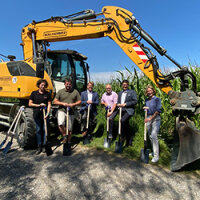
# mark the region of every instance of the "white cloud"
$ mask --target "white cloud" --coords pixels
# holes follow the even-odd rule
[[[91,81],[95,82],[106,83],[110,82],[111,80],[119,78],[120,80],[121,78],[121,77],[120,73],[115,71],[116,72],[91,72],[90,75]],[[125,70],[120,71],[125,75],[125,79],[128,75],[128,72]]]
[[[96,82],[104,83],[108,83],[112,81],[111,80],[119,78],[120,80],[121,78],[121,77],[120,73],[115,71],[116,72],[90,72],[90,75],[91,81]],[[164,74],[168,74],[175,71],[179,70],[176,66],[174,67],[169,68],[167,67],[162,67],[164,68],[159,71]],[[127,70],[121,70],[121,71],[124,75],[125,80],[130,74]],[[142,71],[137,68],[136,69],[137,73],[139,77],[142,77],[144,75]],[[132,71],[131,72],[134,76],[134,71]]]

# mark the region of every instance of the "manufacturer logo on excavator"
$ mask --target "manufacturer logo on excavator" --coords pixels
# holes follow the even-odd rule
[[[148,59],[148,58],[139,45],[137,43],[133,45],[133,48],[134,50],[143,62],[146,63]]]
[[[59,30],[55,31],[50,31],[44,32],[43,36],[46,37],[59,37],[57,36],[61,37],[64,37],[68,34],[67,33],[65,30]]]

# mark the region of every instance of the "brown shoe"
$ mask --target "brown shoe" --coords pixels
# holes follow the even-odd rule
[[[64,138],[61,142],[61,144],[65,144],[67,142],[67,138],[65,136]]]

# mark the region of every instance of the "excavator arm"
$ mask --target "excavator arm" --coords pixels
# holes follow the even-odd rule
[[[156,43],[154,39],[142,29],[138,22],[131,12],[119,7],[107,6],[102,9],[102,12],[97,14],[92,10],[88,10],[70,15],[66,16],[51,17],[50,19],[38,22],[33,21],[33,22],[22,29],[22,43],[25,61],[36,63],[36,66],[42,67],[46,59],[46,47],[49,42],[66,41],[70,40],[89,39],[95,38],[108,37],[117,43],[120,47],[141,70],[156,86],[169,95],[173,111],[177,118],[176,123],[177,131],[179,140],[178,147],[179,150],[171,154],[173,155],[171,168],[173,172],[187,164],[200,158],[200,136],[194,125],[189,118],[199,112],[200,100],[196,92],[196,77],[189,71],[187,67],[182,67],[172,58],[168,55],[166,50]],[[166,57],[180,69],[167,75],[163,75],[159,70],[159,66],[156,57],[149,48],[144,45],[143,40],[150,44],[159,54]],[[170,81],[178,77],[181,81],[181,92],[173,92]],[[188,79],[190,79],[192,83],[192,90],[189,88]]]

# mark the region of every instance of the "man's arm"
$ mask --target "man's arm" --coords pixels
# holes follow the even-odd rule
[[[66,107],[70,106],[66,103],[64,102],[62,102],[58,99],[59,97],[57,94],[54,100],[54,104],[57,105]]]
[[[137,96],[135,91],[134,90],[130,90],[132,91],[129,91],[131,96],[131,100],[125,103],[126,105],[126,107],[132,107],[137,104]],[[128,93],[127,94],[128,96]]]
[[[99,103],[99,98],[97,93],[96,92],[92,95],[95,95],[94,101],[92,103],[96,105],[100,104]]]
[[[61,106],[65,106],[65,103],[60,101],[59,99],[55,98],[54,100],[54,104],[57,105]]]
[[[71,107],[77,106],[81,104],[81,100],[79,100],[74,103],[68,105]]]
[[[114,99],[114,103],[113,107],[111,111],[113,114],[113,112],[116,108],[117,106],[118,96],[115,92],[114,94],[114,98],[113,96]]]
[[[82,92],[81,95],[81,103],[82,105],[86,105],[87,104],[87,100],[85,98],[85,92]]]

